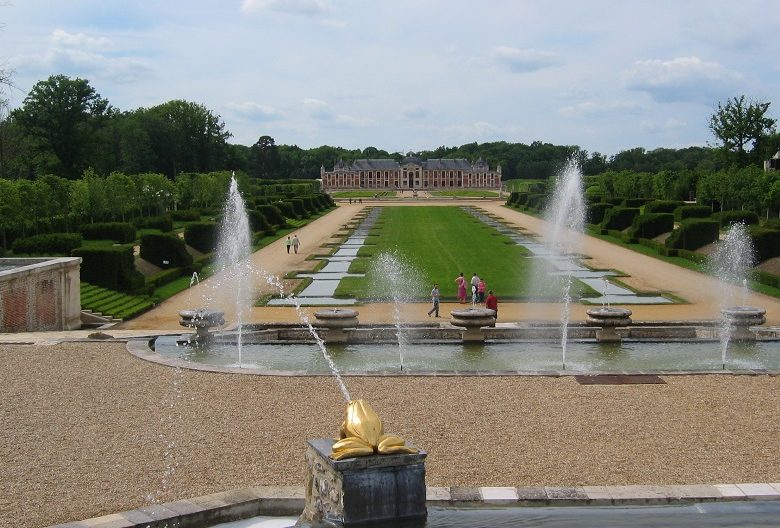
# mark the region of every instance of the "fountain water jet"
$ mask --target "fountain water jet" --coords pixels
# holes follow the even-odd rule
[[[747,285],[747,275],[754,262],[754,250],[745,223],[735,223],[728,230],[723,240],[719,242],[710,262],[711,271],[722,282],[719,291],[719,307],[722,315],[720,333],[723,369],[725,369],[727,349],[731,340],[755,340],[755,336],[748,329],[748,325],[763,325],[765,309],[755,307],[745,306],[749,289]]]
[[[557,260],[570,260],[572,255],[578,252],[581,236],[584,231],[585,217],[585,209],[582,185],[582,175],[578,161],[572,155],[562,171],[556,176],[554,191],[550,201],[545,210],[544,217],[547,223],[547,230],[544,235],[544,241],[553,257]],[[573,282],[573,277],[569,266],[565,266],[560,277],[561,283],[561,332],[562,366],[566,369],[566,354],[568,327],[570,316],[571,290]]]

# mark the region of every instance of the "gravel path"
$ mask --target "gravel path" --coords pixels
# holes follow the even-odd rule
[[[135,358],[126,352],[124,343],[69,343],[52,346],[0,345],[3,381],[0,385],[0,527],[37,527],[139,507],[151,500],[167,501],[252,485],[303,485],[305,440],[334,435],[346,405],[331,378],[287,378],[227,375],[175,370]],[[386,428],[428,450],[427,485],[486,485],[490,486],[676,484],[780,481],[780,428],[780,376],[709,376],[666,377],[667,385],[580,386],[571,378],[520,377],[496,378],[346,378],[353,398],[367,398],[384,420]],[[166,476],[166,463],[175,464],[176,473]]]

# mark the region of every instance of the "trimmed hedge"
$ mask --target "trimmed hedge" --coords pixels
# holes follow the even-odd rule
[[[677,208],[685,205],[683,201],[665,200],[657,200],[646,203],[644,211],[646,214],[651,213],[673,213]]]
[[[681,249],[694,250],[718,240],[719,230],[719,223],[713,220],[693,218],[683,221],[678,229],[675,229],[665,242],[666,247],[672,249]]]
[[[780,230],[767,229],[756,226],[750,226],[749,232],[754,246],[756,261],[761,262],[768,259],[780,256]]]
[[[81,280],[104,288],[126,292],[134,292],[143,288],[145,284],[144,276],[135,269],[133,251],[133,247],[128,245],[102,248],[79,248],[73,251],[71,255],[82,258],[80,273]]]
[[[184,240],[173,234],[158,234],[150,233],[142,236],[140,246],[140,257],[160,267],[167,268],[183,267],[192,264],[193,260],[192,256],[186,251]]]
[[[604,218],[606,211],[614,207],[612,204],[604,202],[600,203],[591,204],[587,206],[587,215],[586,222],[592,224],[601,224]]]
[[[169,232],[173,230],[173,221],[171,215],[163,215],[151,217],[133,219],[132,222],[137,229],[146,229],[150,228],[154,229],[158,229],[163,232]]]
[[[197,209],[188,209],[182,210],[172,211],[170,214],[172,219],[176,221],[183,221],[187,222],[196,221],[194,222],[200,221],[201,217],[201,211]]]
[[[270,224],[282,228],[286,226],[286,221],[284,216],[281,210],[277,207],[273,205],[258,205],[256,208],[257,211],[263,215]]]
[[[535,209],[540,209],[544,206],[545,195],[537,193],[530,193],[528,196],[527,202],[526,204],[528,208]]]
[[[216,250],[218,234],[218,224],[214,222],[194,222],[187,225],[184,230],[184,241],[193,248],[202,253],[210,253]]]
[[[650,213],[635,217],[630,228],[630,233],[632,237],[650,239],[674,229],[674,215],[670,213]]]
[[[311,215],[311,211],[307,209],[303,200],[299,198],[291,198],[285,201],[292,204],[294,211],[298,218],[307,218]]]
[[[80,227],[80,231],[84,239],[89,240],[113,240],[121,244],[125,244],[135,241],[136,237],[136,228],[131,223],[123,222],[106,222],[104,223],[99,223],[85,224]]]
[[[606,198],[602,201],[604,202],[612,204],[614,206],[621,206],[621,205],[625,200],[625,198],[619,197],[614,197],[612,198]]]
[[[15,254],[57,254],[70,255],[72,251],[81,246],[82,242],[82,235],[75,233],[53,233],[49,234],[44,234],[23,238],[18,238],[13,242],[12,247]]]
[[[759,270],[753,270],[751,273],[753,280],[762,284],[776,288],[780,288],[780,276]]]
[[[617,230],[621,231],[631,226],[634,218],[638,216],[641,211],[637,208],[614,207],[610,209],[607,209],[601,224],[604,228],[609,229]]]
[[[279,201],[272,204],[281,211],[285,218],[298,219],[299,217],[291,203],[284,201]]]
[[[183,268],[178,267],[176,268],[167,269],[146,278],[146,282],[153,285],[156,288],[172,282],[182,276],[184,272]]]
[[[247,211],[250,227],[253,233],[264,233],[272,236],[276,232],[276,228],[271,225],[263,214],[256,210]]]
[[[689,218],[706,218],[712,216],[712,210],[709,206],[699,205],[686,205],[678,207],[674,211],[675,221],[682,221]]]
[[[725,211],[714,213],[711,217],[719,222],[722,228],[733,224],[740,223],[747,225],[757,225],[759,221],[758,216],[755,212],[747,211],[740,211],[737,210],[733,211]]]
[[[639,208],[653,200],[650,198],[627,198],[622,202],[621,206],[629,208]]]

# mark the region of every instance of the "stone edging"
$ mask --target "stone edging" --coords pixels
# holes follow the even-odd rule
[[[541,507],[548,506],[624,506],[688,504],[696,502],[757,501],[780,501],[780,483],[741,483],[735,484],[653,486],[649,485],[558,487],[427,487],[427,507],[465,506],[473,507],[511,506]],[[154,504],[141,508],[84,520],[55,525],[48,528],[160,528],[174,525],[178,528],[194,528],[259,516],[297,516],[304,508],[305,488],[296,486],[276,487],[264,486],[235,490],[161,504]]]
[[[564,370],[536,371],[484,371],[420,372],[406,374],[379,372],[358,372],[354,371],[340,373],[344,377],[450,377],[535,376],[558,377],[587,375],[591,376],[602,375],[648,375],[671,376],[694,375],[768,375],[773,376],[780,375],[780,370],[768,369],[729,369],[725,370],[681,370],[677,371],[657,370],[648,370],[627,372],[621,371],[586,371]],[[314,373],[302,371],[265,370],[253,368],[219,367],[202,363],[196,363],[164,356],[152,350],[148,343],[149,339],[129,339],[126,346],[129,353],[143,360],[171,367],[198,371],[250,375],[312,377],[333,376],[329,373]]]

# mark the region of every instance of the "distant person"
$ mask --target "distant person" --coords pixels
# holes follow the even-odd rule
[[[485,302],[485,308],[495,311],[494,317],[497,319],[497,310],[498,302],[497,298],[494,294],[493,290],[489,290],[488,295]]]
[[[292,245],[294,249],[294,251],[297,255],[299,249],[300,243],[300,241],[296,234],[295,234],[292,239]]]
[[[459,276],[454,280],[457,284],[457,295],[458,301],[462,304],[466,302],[466,280],[462,271]]]
[[[476,303],[477,299],[476,295],[478,290],[479,278],[476,273],[473,273],[472,277],[470,281],[472,294],[472,303]]]
[[[485,297],[486,285],[485,281],[481,278],[480,277],[479,282],[477,288],[478,298],[478,302],[480,303],[484,303],[485,301]]]
[[[290,253],[290,249],[292,245],[292,240],[290,236],[288,234],[286,241],[286,249],[288,254]]]
[[[430,318],[432,313],[435,313],[435,317],[439,318],[440,293],[438,286],[438,284],[434,284],[430,294],[431,295],[432,305],[431,309],[427,313]]]

